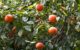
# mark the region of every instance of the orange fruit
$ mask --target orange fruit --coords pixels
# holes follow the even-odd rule
[[[39,49],[43,49],[44,48],[44,44],[42,42],[38,42],[37,44],[36,42],[36,48]]]
[[[54,15],[49,15],[49,19],[48,17],[49,22],[54,23],[57,21],[56,18],[58,16]]]
[[[9,23],[13,22],[14,18],[11,14],[9,14],[4,17],[4,21]]]
[[[41,4],[37,4],[36,7],[37,12],[38,11],[42,11],[43,9],[43,5]]]
[[[55,27],[51,27],[48,29],[48,33],[51,35],[55,35],[58,31],[59,30]]]
[[[12,29],[12,32],[16,32],[16,26],[15,25]]]

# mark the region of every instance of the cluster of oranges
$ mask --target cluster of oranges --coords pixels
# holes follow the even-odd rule
[[[54,35],[57,34],[58,30],[56,27],[50,27],[48,30],[48,34],[50,35]],[[49,15],[48,20],[50,21],[48,22],[54,23],[58,20],[56,20],[57,16],[55,15]],[[45,47],[43,43],[41,42],[37,42],[36,44],[36,48],[39,50],[43,49]],[[43,9],[43,5],[41,4],[37,4],[36,7],[37,12],[38,11],[42,11]]]
[[[4,21],[8,23],[10,23],[14,21],[14,16],[10,14],[8,14],[4,17]],[[16,26],[13,26],[12,30],[13,31],[8,33],[8,37],[11,38],[13,37],[15,32],[16,32]]]
[[[14,19],[13,15],[9,14],[5,16],[4,19],[5,22],[10,23],[14,21]],[[48,30],[48,34],[51,35],[55,35],[58,31],[59,30],[55,27],[50,27]],[[54,15],[49,15],[48,20],[50,21],[48,22],[55,23],[56,21],[56,17],[58,16]],[[36,48],[39,49],[43,49],[45,47],[43,43],[41,42],[37,42],[36,44]],[[37,4],[36,6],[36,10],[40,12],[41,11],[43,10],[43,5],[41,4]],[[16,27],[13,27],[12,31],[15,31]]]

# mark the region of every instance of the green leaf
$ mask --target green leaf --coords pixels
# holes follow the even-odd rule
[[[24,26],[25,30],[30,31],[31,31],[31,27],[29,26]]]
[[[28,21],[27,24],[34,24],[34,22],[32,21]]]
[[[18,35],[20,38],[22,36],[23,32],[23,30],[19,30]]]

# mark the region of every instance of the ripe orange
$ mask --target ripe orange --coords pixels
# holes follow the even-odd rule
[[[36,10],[41,11],[43,10],[43,5],[41,4],[37,4],[36,6]]]
[[[4,17],[4,21],[9,23],[13,22],[14,18],[11,14],[9,14]]]
[[[48,17],[49,22],[55,23],[57,21],[56,18],[58,16],[54,15],[49,15],[49,19]]]
[[[38,42],[37,44],[36,42],[36,48],[39,49],[43,49],[44,48],[44,44],[42,42]]]
[[[51,27],[48,29],[48,33],[51,35],[55,35],[58,31],[59,30],[55,27]]]

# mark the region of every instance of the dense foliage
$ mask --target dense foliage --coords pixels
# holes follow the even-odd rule
[[[0,50],[37,50],[38,48],[44,50],[80,50],[80,0],[0,0]]]

